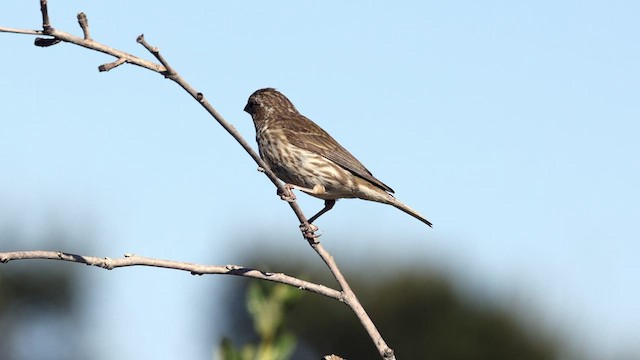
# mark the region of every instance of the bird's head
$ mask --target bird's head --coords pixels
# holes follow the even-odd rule
[[[274,115],[290,113],[299,113],[291,102],[291,101],[278,91],[272,88],[265,88],[256,91],[250,96],[246,105],[244,111],[248,113],[253,117],[254,121],[258,118],[267,117]]]

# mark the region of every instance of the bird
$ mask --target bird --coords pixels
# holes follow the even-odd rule
[[[280,193],[282,199],[290,201],[296,200],[292,188],[325,201],[324,206],[318,213],[308,219],[308,224],[312,223],[325,213],[333,208],[337,199],[348,198],[357,198],[391,205],[432,227],[432,223],[422,215],[393,196],[394,190],[373,176],[367,168],[329,134],[313,121],[301,114],[287,97],[274,88],[262,88],[251,94],[244,109],[251,116],[255,126],[257,144],[260,156],[276,176],[285,183],[286,193]]]

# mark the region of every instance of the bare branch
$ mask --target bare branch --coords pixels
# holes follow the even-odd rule
[[[342,274],[333,257],[318,243],[311,245],[329,268],[340,286],[344,294],[343,301],[350,307],[374,342],[380,353],[383,358],[388,360],[395,359],[394,351],[390,348],[389,348],[371,319],[368,315],[347,281]]]
[[[1,27],[0,25],[0,32],[14,33],[18,34],[37,35],[44,35],[44,32],[41,30],[18,29],[7,27]]]
[[[342,292],[326,286],[299,279],[282,273],[271,273],[236,265],[205,265],[144,257],[133,254],[127,254],[122,258],[111,259],[106,257],[102,258],[91,256],[79,255],[56,251],[18,251],[14,252],[0,252],[0,263],[5,263],[16,260],[49,259],[84,264],[110,270],[123,267],[136,266],[145,266],[187,271],[194,275],[216,274],[240,276],[276,282],[284,284],[326,296],[333,299],[342,300]]]

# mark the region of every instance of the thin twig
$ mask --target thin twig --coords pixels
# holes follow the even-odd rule
[[[101,65],[98,68],[100,72],[104,72],[109,71],[114,68],[123,64],[127,61],[126,60],[125,58],[119,58],[119,59],[113,62]]]
[[[40,0],[40,7],[42,15],[43,23],[43,30],[46,35],[51,29],[52,29],[50,23],[48,12],[47,0]]]
[[[18,29],[14,28],[6,27],[1,27],[0,25],[0,32],[14,33],[18,34],[37,35],[44,35],[44,32],[41,30]]]
[[[77,15],[78,22],[83,32],[84,38],[86,40],[91,40],[89,26],[87,17],[85,13],[82,12]]]
[[[216,274],[242,276],[281,283],[323,295],[333,299],[342,300],[342,292],[323,285],[303,280],[281,273],[271,273],[236,265],[205,265],[144,257],[129,253],[122,258],[103,258],[52,251],[18,251],[16,252],[0,252],[0,263],[5,263],[16,260],[44,259],[64,261],[89,265],[109,270],[123,267],[136,266],[147,266],[186,271],[194,275]]]
[[[136,41],[146,48],[166,69],[165,76],[170,77],[177,75],[176,73],[160,53],[158,47],[154,47],[148,44],[145,39],[143,33],[137,37]]]
[[[56,41],[63,41],[114,56],[117,61],[99,66],[99,71],[107,71],[127,62],[161,74],[175,82],[185,90],[209,112],[212,116],[243,148],[253,159],[271,181],[280,191],[284,193],[284,185],[269,168],[266,164],[234,127],[219,114],[202,93],[197,91],[189,84],[174,70],[160,53],[158,48],[148,44],[141,34],[136,40],[146,48],[162,65],[154,63],[96,42],[90,39],[88,31],[88,22],[85,15],[83,22],[78,18],[84,33],[85,39],[55,29],[50,25],[47,7],[47,0],[40,0],[43,23],[43,31],[20,30],[0,27],[0,32],[8,32],[26,34],[50,35],[53,39],[42,39],[46,43]],[[356,315],[373,341],[383,359],[390,360],[395,359],[393,350],[389,348],[372,321],[362,306],[339,269],[334,259],[317,240],[312,231],[308,230],[303,235],[308,242],[329,268],[342,289],[342,295],[337,297],[329,296],[339,299],[348,305]],[[106,265],[114,269],[114,260],[120,266],[142,265],[175,268],[191,271],[191,269],[175,267],[171,266],[185,263],[162,260],[133,257],[106,261],[101,259],[88,257],[77,257],[70,254],[56,253],[52,256],[50,252],[41,258],[88,263],[86,259],[91,259],[91,265],[99,266]],[[301,224],[301,228],[311,229],[307,219],[297,202],[288,202]],[[226,267],[218,272],[213,268],[207,268],[210,272],[203,271],[200,265],[189,264],[197,269],[194,273],[232,273]],[[242,275],[275,281],[261,273],[251,269]]]

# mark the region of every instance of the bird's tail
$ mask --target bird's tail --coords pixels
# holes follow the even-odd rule
[[[383,188],[375,186],[369,182],[362,181],[362,182],[358,184],[358,198],[374,201],[391,205],[399,209],[424,223],[429,226],[433,227],[432,223],[419,213],[397,199]]]
[[[393,197],[391,201],[389,201],[389,204],[395,207],[408,214],[424,223],[430,227],[433,227],[432,223],[419,213],[400,201]]]

